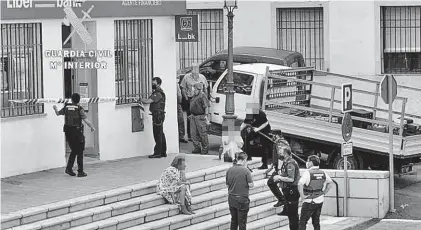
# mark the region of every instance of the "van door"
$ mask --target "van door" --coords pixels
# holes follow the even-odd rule
[[[237,115],[237,119],[241,120],[245,119],[246,108],[247,102],[254,102],[255,87],[254,86],[257,78],[258,77],[250,73],[238,72],[237,71],[233,73],[234,81],[234,87],[235,93],[234,97],[235,103],[235,115]],[[211,122],[221,125],[223,120],[223,116],[225,113],[225,105],[226,99],[225,90],[227,79],[227,70],[218,80],[215,84],[212,91],[212,97],[215,99],[211,105],[211,110],[212,114],[211,118]]]

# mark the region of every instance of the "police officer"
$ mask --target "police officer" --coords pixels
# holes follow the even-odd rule
[[[153,91],[151,95],[148,99],[141,99],[142,102],[146,104],[151,104],[149,109],[151,113],[152,117],[153,127],[153,134],[155,142],[154,152],[153,155],[150,155],[149,158],[156,158],[167,157],[167,148],[165,135],[163,131],[163,125],[165,118],[165,104],[166,98],[165,94],[161,88],[162,79],[158,77],[154,77],[152,80],[152,87]]]
[[[290,230],[298,230],[298,224],[299,220],[298,211],[298,204],[300,196],[297,185],[300,177],[299,167],[296,161],[292,158],[292,154],[290,148],[283,148],[283,151],[280,157],[283,162],[281,169],[281,175],[274,176],[274,182],[281,182],[282,191],[285,196],[286,203],[282,212],[277,215],[284,215],[288,216]]]
[[[71,149],[71,153],[69,157],[65,173],[71,176],[76,176],[72,169],[73,167],[76,156],[77,156],[78,172],[77,177],[86,177],[87,175],[83,169],[83,152],[85,148],[85,138],[83,132],[83,128],[82,119],[91,129],[91,131],[95,131],[94,127],[88,119],[84,110],[79,104],[80,100],[80,96],[77,92],[71,95],[72,103],[67,103],[59,112],[56,105],[52,106],[57,116],[61,115],[65,115],[65,123],[63,129],[65,133],[66,139]]]
[[[203,83],[196,83],[194,86],[194,95],[190,103],[190,130],[193,143],[194,147],[193,153],[208,154],[208,147],[209,143],[208,140],[207,127],[210,122],[210,118],[209,107],[210,105],[206,95],[203,91]]]
[[[283,205],[287,202],[285,202],[285,197],[279,188],[278,183],[274,181],[274,177],[280,173],[279,168],[280,164],[279,159],[282,158],[282,154],[284,150],[284,148],[290,148],[289,143],[282,137],[282,133],[279,131],[277,132],[280,132],[275,134],[274,139],[275,144],[273,146],[272,164],[266,172],[266,174],[267,174],[274,169],[274,171],[269,179],[268,178],[267,184],[271,191],[278,200],[278,201],[274,206],[274,207],[278,207]]]
[[[299,230],[306,230],[306,226],[309,219],[312,218],[312,223],[314,227],[314,230],[320,230],[320,217],[323,204],[324,200],[324,195],[329,191],[331,187],[333,182],[329,175],[319,168],[320,160],[318,156],[313,155],[308,157],[306,164],[308,170],[304,172],[299,182],[298,186],[300,197],[303,202],[299,224]]]

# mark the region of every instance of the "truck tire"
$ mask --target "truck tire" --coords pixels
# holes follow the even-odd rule
[[[344,168],[344,158],[342,158],[340,154],[337,154],[333,162],[332,168],[335,169],[339,170],[343,170]],[[359,165],[357,160],[356,160],[354,156],[347,158],[348,164],[348,169],[351,170],[355,170],[359,169]]]

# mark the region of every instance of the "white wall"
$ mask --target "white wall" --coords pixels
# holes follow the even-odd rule
[[[131,107],[128,105],[120,105],[116,106],[115,103],[101,103],[99,106],[99,138],[100,156],[101,160],[111,160],[139,156],[144,156],[153,154],[154,142],[152,131],[152,121],[149,112],[149,106],[146,106],[144,117],[145,128],[143,132],[132,133],[131,114]],[[164,131],[166,135],[168,153],[174,152],[178,152],[178,127],[176,121],[177,114],[176,107],[176,60],[174,30],[174,21],[173,17],[155,17],[153,20],[153,50],[154,76],[161,77],[163,81],[162,87],[167,96],[166,107],[166,120],[164,124]],[[98,70],[98,97],[115,97],[115,76],[114,59],[104,59],[108,64],[108,68],[103,70]],[[113,38],[113,33],[114,19],[101,19],[97,21],[97,28],[98,38],[105,37]],[[114,39],[98,39],[97,43],[98,49],[114,49]]]
[[[1,119],[1,178],[15,175],[64,166],[65,162],[64,152],[65,150],[65,139],[62,127],[64,121],[62,117],[57,117],[50,103],[44,106],[44,114],[38,115]],[[60,66],[55,70],[50,69],[49,61],[59,61],[52,58],[44,60],[43,65],[44,97],[49,98],[60,98],[63,94],[63,85],[62,70]],[[61,49],[61,20],[47,20],[42,22],[43,50],[54,50]]]
[[[15,118],[2,118],[1,137],[1,178],[15,175],[65,166],[65,139],[62,127],[64,122],[63,117],[56,117],[51,104],[45,104],[45,114]],[[111,160],[152,154],[154,146],[151,117],[149,113],[149,106],[146,107],[145,120],[145,128],[143,132],[132,133],[131,114],[131,105],[116,105],[114,101],[107,103],[99,103],[98,122],[100,160]],[[178,132],[176,102],[176,45],[174,35],[174,17],[155,17],[153,21],[153,51],[154,75],[162,78],[163,82],[162,87],[167,95],[166,112],[166,120],[164,124],[164,131],[166,135],[168,153],[178,153]],[[61,68],[54,70],[50,69],[49,62],[55,60],[45,58],[43,63],[44,79],[44,98],[63,98],[63,72]],[[115,73],[114,58],[98,58],[98,61],[107,61],[107,69],[98,69],[98,97],[115,97]],[[60,50],[62,46],[61,41],[61,20],[45,20],[42,25],[43,37],[43,50]],[[102,50],[114,50],[114,19],[105,18],[97,20],[97,49]]]

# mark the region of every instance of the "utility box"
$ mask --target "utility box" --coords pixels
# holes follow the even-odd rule
[[[132,121],[132,132],[139,132],[144,131],[144,117],[142,111],[141,113],[141,108],[139,105],[135,105],[131,107]]]

